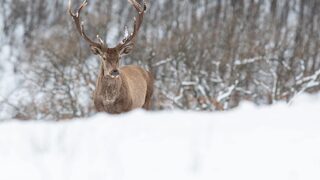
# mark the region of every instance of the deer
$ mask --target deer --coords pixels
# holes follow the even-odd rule
[[[96,41],[92,40],[86,35],[83,22],[80,19],[81,12],[88,4],[87,0],[84,0],[75,13],[71,8],[72,4],[70,0],[68,10],[75,24],[77,30],[80,35],[88,44],[92,53],[100,57],[100,66],[95,89],[93,93],[93,100],[95,108],[99,112],[106,112],[112,114],[119,114],[131,111],[132,110],[142,108],[148,110],[151,108],[151,101],[153,93],[153,84],[154,80],[152,74],[148,71],[136,65],[128,65],[120,67],[119,63],[122,57],[129,54],[133,50],[137,36],[141,26],[146,8],[146,4],[143,0],[142,5],[135,0],[127,0],[135,9],[139,14],[135,17],[134,17],[133,32],[121,40],[115,47],[109,48],[107,44],[97,34]]]

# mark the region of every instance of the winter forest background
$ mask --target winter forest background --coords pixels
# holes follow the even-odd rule
[[[156,90],[154,95],[153,110],[172,109],[216,111],[214,110],[226,110],[236,107],[243,100],[251,101],[259,105],[272,104],[277,101],[291,101],[302,92],[314,93],[320,91],[320,0],[314,0],[162,0],[151,0],[133,53],[122,60],[123,64],[139,64],[152,71],[156,80]],[[88,116],[95,113],[91,97],[95,84],[99,63],[98,57],[93,56],[88,47],[76,31],[71,18],[67,13],[68,0],[35,0],[31,2],[24,0],[0,0],[0,120],[11,118],[26,120],[31,119],[41,119],[54,120]],[[92,37],[99,33],[111,46],[116,44],[123,36],[124,25],[132,29],[133,17],[136,13],[126,0],[110,0],[106,1],[90,0],[82,18],[85,22],[87,33]],[[74,8],[80,4],[82,0],[73,0]]]

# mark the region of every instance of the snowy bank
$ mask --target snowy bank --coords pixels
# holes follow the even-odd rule
[[[272,180],[296,179],[307,180],[320,180],[320,125],[319,116],[320,98],[305,96],[291,106],[281,104],[270,107],[258,108],[250,104],[244,104],[235,111],[216,113],[174,112],[148,113],[141,111],[137,111],[123,116],[112,116],[101,114],[91,118],[58,123],[46,122],[25,122],[11,121],[0,124],[0,180],[18,180],[22,179],[39,180],[107,180],[214,180]]]

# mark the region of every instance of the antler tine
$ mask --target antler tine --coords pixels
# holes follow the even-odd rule
[[[130,3],[135,7],[138,12],[144,12],[146,7],[146,4],[144,0],[143,3],[144,7],[143,7],[137,2],[135,1],[137,0],[128,0],[129,2]]]
[[[122,41],[117,47],[121,49],[135,42],[132,41],[135,40],[136,37],[141,26],[143,20],[144,14],[146,10],[146,4],[144,0],[143,1],[143,6],[140,4],[135,0],[128,0],[130,4],[132,4],[134,8],[138,11],[138,16],[136,17],[134,17],[134,27],[133,31],[129,36],[122,40]]]
[[[80,21],[80,15],[82,10],[86,5],[87,7],[88,1],[86,0],[84,0],[82,4],[80,6],[76,12],[77,13],[73,13],[71,9],[71,0],[69,0],[69,5],[68,9],[69,13],[72,17],[75,23],[77,30],[80,34],[90,45],[91,46],[96,47],[101,49],[103,46],[107,46],[97,34],[98,41],[99,39],[100,43],[95,42],[89,38],[86,34],[84,30],[84,26],[82,21]]]

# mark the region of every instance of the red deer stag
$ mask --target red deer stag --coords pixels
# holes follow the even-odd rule
[[[141,26],[146,8],[146,5],[143,1],[143,6],[134,0],[128,0],[138,12],[138,16],[134,18],[134,23],[133,32],[122,40],[115,48],[109,48],[105,42],[97,35],[98,42],[91,40],[85,33],[83,22],[80,21],[80,14],[82,10],[87,4],[87,0],[84,1],[78,9],[76,13],[73,13],[71,9],[71,0],[69,0],[69,12],[75,22],[76,28],[82,37],[89,45],[93,54],[100,56],[101,61],[100,68],[93,99],[97,111],[102,112],[107,112],[113,114],[117,114],[139,108],[149,109],[151,104],[151,97],[153,93],[153,78],[151,73],[135,65],[131,65],[119,67],[119,63],[121,56],[129,54],[133,48],[139,30]]]

